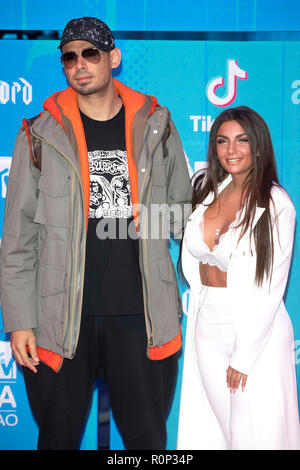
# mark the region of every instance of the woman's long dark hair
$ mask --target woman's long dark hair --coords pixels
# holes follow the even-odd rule
[[[218,186],[228,175],[221,165],[217,156],[216,145],[218,131],[222,123],[235,120],[242,127],[248,138],[251,150],[253,166],[246,179],[243,189],[243,195],[246,207],[245,215],[240,225],[242,227],[241,237],[249,227],[251,228],[256,206],[266,208],[255,227],[252,234],[254,238],[257,257],[255,281],[259,285],[263,284],[264,276],[268,277],[272,271],[273,259],[273,247],[272,224],[270,212],[271,196],[271,189],[274,184],[279,184],[273,147],[269,130],[265,122],[257,112],[245,106],[235,107],[224,111],[215,119],[210,132],[207,160],[208,167],[205,174],[195,175],[192,205],[194,210],[198,204],[202,203],[210,192],[214,193],[214,202],[218,195]]]

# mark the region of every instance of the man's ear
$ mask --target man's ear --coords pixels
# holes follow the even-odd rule
[[[114,69],[118,67],[120,65],[121,61],[121,52],[119,48],[116,48],[111,51],[110,50],[110,55],[111,67]]]

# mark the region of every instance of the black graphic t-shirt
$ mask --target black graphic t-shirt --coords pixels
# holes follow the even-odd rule
[[[118,114],[113,118],[107,121],[97,121],[90,118],[81,113],[87,143],[90,174],[90,196],[89,219],[87,236],[85,276],[83,302],[83,313],[101,315],[132,315],[143,314],[143,301],[141,276],[138,259],[139,255],[138,242],[134,225],[125,139],[125,111],[123,106]]]

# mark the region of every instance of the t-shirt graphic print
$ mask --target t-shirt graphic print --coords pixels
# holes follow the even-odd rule
[[[123,150],[98,150],[88,152],[90,173],[90,202],[89,219],[112,218],[128,218],[132,217],[132,208],[130,186],[127,159],[127,152]]]

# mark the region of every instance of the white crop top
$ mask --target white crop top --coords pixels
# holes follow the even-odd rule
[[[217,266],[222,272],[227,272],[229,260],[231,253],[231,234],[237,219],[241,211],[238,211],[235,219],[229,226],[228,231],[220,235],[218,244],[213,247],[212,252],[204,241],[203,232],[201,227],[204,223],[204,215],[200,215],[191,219],[188,224],[188,229],[186,230],[185,241],[188,250],[197,260],[203,264],[208,264],[211,266]]]

